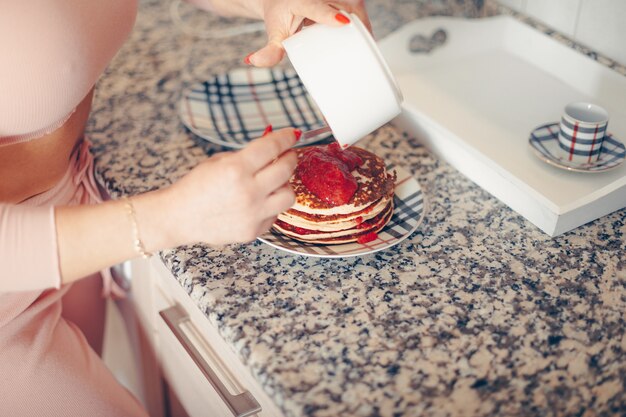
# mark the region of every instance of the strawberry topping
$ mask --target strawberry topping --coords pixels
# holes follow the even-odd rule
[[[347,204],[355,193],[358,187],[356,179],[351,173],[357,166],[363,164],[363,160],[356,154],[348,150],[342,150],[336,142],[329,145],[314,147],[306,150],[302,155],[297,168],[297,173],[305,187],[321,200],[333,206]]]

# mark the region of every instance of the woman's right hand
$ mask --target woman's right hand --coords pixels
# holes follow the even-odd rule
[[[291,207],[295,200],[295,195],[288,183],[297,163],[295,152],[289,150],[297,141],[295,129],[282,129],[258,139],[240,151],[217,154],[200,164],[178,182],[166,189],[134,198],[140,233],[146,249],[151,252],[163,248],[200,242],[215,245],[251,241],[269,229],[279,213]]]
[[[295,152],[289,150],[296,141],[296,130],[283,129],[254,141],[243,150],[218,154],[201,163],[179,181],[170,187],[134,196],[130,200],[132,204],[129,209],[128,203],[121,200],[111,200],[103,204],[55,207],[54,213],[61,284],[69,283],[109,266],[139,256],[141,251],[152,253],[162,249],[200,242],[216,245],[251,241],[270,228],[279,213],[291,207],[295,201],[294,192],[287,183],[297,163]]]

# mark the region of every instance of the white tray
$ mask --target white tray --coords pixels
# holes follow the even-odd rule
[[[608,172],[594,174],[568,172],[542,162],[529,150],[528,139],[531,131],[537,126],[559,120],[562,108],[571,101],[591,101],[605,107],[611,116],[608,129],[619,141],[626,141],[626,78],[507,15],[478,20],[432,18],[412,22],[380,42],[381,49],[398,81],[405,98],[403,114],[393,122],[414,134],[433,151],[465,175],[551,236],[560,234],[626,206],[626,163]],[[408,46],[415,34],[422,34],[427,40],[437,29],[443,29],[448,37],[444,43],[430,52],[411,53]]]

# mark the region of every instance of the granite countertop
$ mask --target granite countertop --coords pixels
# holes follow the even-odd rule
[[[160,256],[181,285],[236,352],[286,416],[577,415],[626,414],[626,210],[618,211],[559,237],[552,239],[424,149],[417,140],[387,125],[362,141],[361,145],[414,173],[428,200],[426,217],[415,234],[394,248],[366,256],[343,259],[319,259],[290,255],[258,242],[217,249],[199,245],[164,251]],[[135,30],[98,85],[89,131],[99,177],[113,196],[131,195],[170,184],[211,153],[223,150],[191,135],[179,122],[175,107],[183,87],[242,65],[241,58],[263,43],[263,36],[251,34],[216,42],[194,38],[176,31],[168,13],[168,1],[143,1]],[[367,0],[378,38],[418,17],[434,15],[477,17],[498,12],[488,3],[482,11],[457,0]],[[205,17],[217,26],[226,24],[214,17]]]

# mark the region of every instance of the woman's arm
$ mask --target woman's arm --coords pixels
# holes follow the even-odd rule
[[[265,20],[268,42],[263,48],[246,56],[245,62],[254,66],[267,67],[278,64],[284,56],[282,41],[299,29],[300,25],[305,19],[333,26],[339,26],[348,22],[344,16],[338,13],[338,9],[356,14],[370,30],[372,28],[365,8],[364,0],[339,0],[335,1],[323,0],[186,0],[201,8],[220,14],[256,18]]]
[[[137,224],[139,236],[147,252],[154,252],[161,249],[200,242],[216,245],[251,241],[269,229],[278,214],[293,205],[295,196],[288,183],[297,163],[295,153],[289,150],[296,140],[297,132],[292,129],[283,129],[256,140],[241,151],[216,155],[200,164],[171,187],[137,196],[131,199],[135,213],[131,217],[123,201],[114,201],[94,206],[62,207],[56,210],[57,235],[62,283],[70,282],[100,269],[140,255],[134,248],[133,221]]]
[[[140,255],[135,248],[134,221],[146,251],[151,252],[170,247],[201,242],[216,245],[250,241],[270,228],[277,215],[294,204],[294,193],[287,183],[296,165],[296,154],[289,150],[294,143],[299,132],[284,128],[255,141],[241,151],[219,154],[201,163],[178,182],[167,188],[139,195],[131,198],[135,213],[131,217],[124,201],[111,201],[97,205],[57,207],[54,211],[49,207],[35,207],[0,205],[0,262],[3,268],[0,284],[0,292],[33,290],[56,287],[76,280],[109,266]]]

